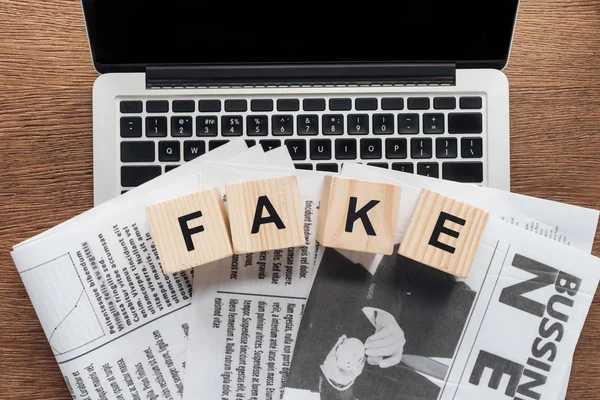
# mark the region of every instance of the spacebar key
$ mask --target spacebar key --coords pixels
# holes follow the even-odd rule
[[[126,187],[135,187],[140,185],[148,181],[161,175],[161,166],[122,166],[121,169],[121,186]]]
[[[442,166],[442,179],[466,183],[483,183],[483,162],[444,162]]]

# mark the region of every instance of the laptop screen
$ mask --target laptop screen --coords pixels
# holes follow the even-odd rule
[[[330,63],[448,62],[456,62],[460,65],[503,68],[508,56],[519,0],[480,1],[474,2],[461,0],[440,2],[428,0],[399,1],[391,3],[369,1],[349,3],[343,6],[324,3],[286,2],[263,6],[253,2],[242,4],[222,0],[209,3],[175,0],[164,2],[132,1],[82,0],[95,64],[105,70],[143,70],[143,66],[155,64],[223,64]]]

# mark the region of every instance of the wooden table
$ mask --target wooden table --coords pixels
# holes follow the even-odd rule
[[[92,66],[79,2],[71,0],[33,1],[27,0],[0,0],[0,364],[0,399],[70,399],[69,394],[25,290],[9,255],[11,246],[91,208],[93,204],[91,89],[97,75]],[[521,5],[509,66],[505,71],[511,84],[511,157],[512,191],[519,193],[600,209],[600,0],[524,0]],[[568,399],[600,399],[600,291],[592,307],[575,356]],[[600,235],[596,235],[594,255],[600,256]]]

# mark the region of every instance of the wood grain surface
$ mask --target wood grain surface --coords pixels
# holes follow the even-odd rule
[[[67,389],[9,253],[12,246],[92,207],[92,84],[97,75],[92,66],[80,4],[74,0],[33,1],[29,0],[0,0],[0,395],[0,399],[70,399]],[[512,192],[600,209],[600,7],[600,0],[522,0],[509,66],[505,71],[510,81],[511,109],[511,160]],[[600,291],[591,309],[575,355],[567,399],[600,399]],[[600,256],[600,235],[596,235],[594,255]]]

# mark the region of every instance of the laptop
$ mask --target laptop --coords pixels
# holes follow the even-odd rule
[[[519,3],[515,0],[491,2],[436,2],[427,0],[387,3],[365,2],[356,7],[332,8],[310,4],[248,8],[223,2],[154,2],[81,0],[94,65],[99,75],[93,87],[94,200],[96,205],[163,174],[231,140],[241,138],[251,146],[262,146],[266,151],[286,145],[297,168],[337,172],[344,162],[357,162],[400,171],[506,190],[510,190],[509,127],[509,84],[503,70],[508,62]]]

